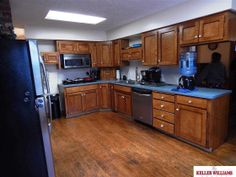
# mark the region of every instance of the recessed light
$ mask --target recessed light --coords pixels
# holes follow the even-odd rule
[[[87,15],[75,13],[72,13],[60,11],[49,10],[48,14],[46,15],[45,19],[51,20],[55,20],[64,21],[80,23],[93,24],[97,24],[105,20],[106,20],[106,18],[94,16]]]

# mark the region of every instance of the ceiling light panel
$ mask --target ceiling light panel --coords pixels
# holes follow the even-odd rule
[[[87,15],[75,13],[72,13],[60,11],[49,10],[48,14],[46,15],[45,19],[50,20],[66,21],[71,22],[79,23],[92,24],[97,24],[105,20],[106,20],[106,18],[94,16]]]

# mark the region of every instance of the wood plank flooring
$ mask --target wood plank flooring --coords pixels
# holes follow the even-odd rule
[[[185,143],[165,135],[156,130],[133,121],[127,120],[117,113],[109,112],[99,112],[81,116],[80,118],[62,119],[53,121],[52,142],[56,174],[57,177],[190,177],[193,173],[193,165],[236,165],[236,136],[231,137],[227,142],[212,153],[208,153],[194,147]]]

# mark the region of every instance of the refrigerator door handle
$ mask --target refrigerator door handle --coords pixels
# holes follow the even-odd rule
[[[50,92],[49,81],[47,75],[46,69],[44,64],[43,61],[42,57],[40,55],[40,63],[42,67],[42,73],[45,80],[45,84],[47,92],[46,95],[46,97],[48,101],[48,105],[49,117],[48,125],[51,131],[52,126],[51,128],[52,120],[52,114],[51,101]]]

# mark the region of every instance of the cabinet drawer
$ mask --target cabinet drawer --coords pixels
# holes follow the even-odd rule
[[[174,113],[174,103],[164,101],[153,99],[153,108],[169,112]]]
[[[130,93],[131,91],[131,87],[122,86],[118,85],[114,85],[114,89],[117,90]]]
[[[175,98],[175,97],[176,96],[167,94],[161,93],[153,92],[153,98],[167,101],[174,102]]]
[[[173,134],[174,134],[174,125],[160,120],[154,118],[153,121],[153,125],[154,127],[162,130],[168,133]]]
[[[179,96],[178,94],[177,99],[177,103],[191,106],[196,107],[203,108],[207,108],[207,100],[205,99],[191,97],[183,96]]]
[[[93,85],[88,85],[84,86],[72,87],[66,88],[65,91],[67,93],[73,93],[83,91],[95,89],[97,89],[98,85],[97,87],[97,84]]]
[[[174,114],[159,110],[153,109],[153,116],[154,118],[158,118],[158,119],[166,121],[170,123],[174,124]]]

